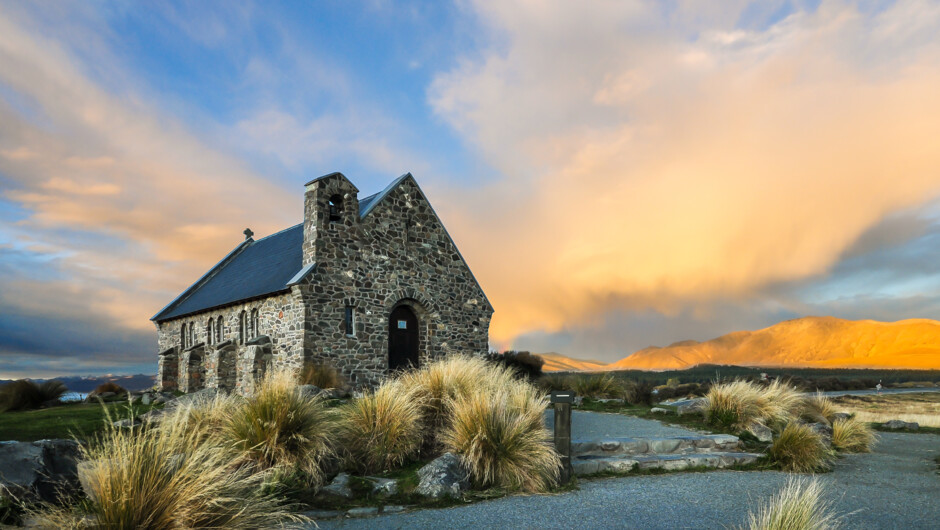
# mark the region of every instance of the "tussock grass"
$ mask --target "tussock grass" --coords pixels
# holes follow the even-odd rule
[[[713,385],[705,397],[702,409],[707,423],[743,431],[752,423],[756,422],[768,425],[783,425],[796,417],[803,408],[805,400],[798,390],[784,383],[775,380],[767,386],[763,386],[743,380],[738,380],[733,382]]]
[[[834,515],[831,510],[831,502],[823,499],[824,489],[817,479],[805,480],[791,476],[784,487],[775,495],[759,505],[756,511],[751,511],[748,515],[748,522],[744,528],[751,530],[834,530],[841,527],[841,518]]]
[[[836,405],[831,399],[820,392],[818,392],[813,396],[804,400],[801,417],[808,421],[829,424],[831,425],[833,416],[838,412]]]
[[[579,396],[594,398],[624,398],[624,387],[612,374],[603,374],[601,375],[582,375],[574,376],[572,380],[572,390]]]
[[[520,489],[531,492],[544,491],[556,483],[561,462],[550,441],[544,426],[544,411],[548,404],[547,399],[532,386],[520,381],[485,392],[477,392],[453,398],[451,403],[452,419],[442,432],[443,445],[448,450],[458,454],[476,484],[483,487],[493,486],[513,490]]]
[[[451,355],[444,359],[429,364],[418,370],[406,372],[398,379],[406,390],[421,406],[426,446],[432,446],[438,443],[437,434],[445,424],[450,414],[447,406],[451,401],[478,393],[486,393],[494,389],[508,387],[516,382],[511,369],[488,362],[478,357]]]
[[[342,407],[339,428],[339,436],[348,464],[367,474],[395,469],[419,452],[422,442],[421,405],[400,381],[389,381],[384,383],[374,392],[363,396]]]
[[[0,387],[0,412],[35,409],[40,407],[45,401],[57,400],[68,390],[61,381],[55,380],[46,381],[40,384],[30,380],[24,379],[10,382]]]
[[[156,529],[201,528],[260,528],[290,520],[297,520],[279,500],[263,488],[265,476],[246,467],[233,466],[230,453],[214,443],[206,443],[213,438],[197,425],[184,421],[164,421],[158,429],[145,430],[110,427],[90,445],[82,448],[86,462],[81,476],[92,500],[86,508],[95,521],[90,527],[105,529],[147,528]],[[62,508],[40,513],[39,518],[46,527],[59,528],[88,527],[78,513]],[[183,415],[172,415],[169,419],[181,419]]]
[[[791,472],[812,472],[828,469],[833,457],[832,452],[826,445],[821,436],[815,432],[807,425],[790,422],[781,432],[772,444],[767,453],[771,460],[783,470]]]
[[[325,390],[345,387],[345,381],[341,374],[331,365],[319,363],[311,363],[305,365],[301,373],[300,380],[300,384],[309,385],[314,385]]]
[[[832,423],[832,444],[834,448],[840,451],[852,453],[870,452],[872,447],[876,440],[876,435],[867,423],[854,418],[843,420],[838,420]]]
[[[550,374],[543,374],[536,383],[538,387],[546,392],[557,391],[573,391],[572,377],[568,375],[548,373]]]
[[[234,448],[237,453],[236,462],[259,469],[281,468],[304,472],[315,485],[322,480],[321,461],[332,452],[330,438],[336,427],[334,417],[326,408],[321,398],[306,398],[296,391],[297,381],[293,373],[286,369],[270,370],[256,389],[255,395],[238,403],[232,408],[230,416],[221,427],[220,436],[224,443]]]

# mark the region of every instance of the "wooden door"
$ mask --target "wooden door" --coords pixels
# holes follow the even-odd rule
[[[408,306],[400,306],[392,311],[389,321],[389,370],[399,370],[411,367],[418,367],[419,363],[418,353],[419,349],[418,318]]]

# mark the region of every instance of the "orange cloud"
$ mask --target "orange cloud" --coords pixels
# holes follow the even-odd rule
[[[860,13],[854,5],[829,1],[813,12],[798,12],[760,31],[734,28],[740,9],[697,17],[664,14],[655,4],[605,3],[593,10],[568,2],[528,4],[474,4],[479,15],[499,37],[500,44],[435,80],[429,95],[435,110],[467,138],[507,179],[447,197],[445,211],[455,235],[497,308],[490,334],[502,343],[521,333],[584,324],[611,308],[652,308],[669,314],[688,301],[746,295],[769,283],[823,275],[863,232],[891,213],[920,206],[940,194],[940,96],[940,41],[940,7],[924,2],[902,3],[874,15]]]

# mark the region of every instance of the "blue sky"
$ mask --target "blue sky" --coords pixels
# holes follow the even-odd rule
[[[493,348],[517,347],[613,361],[639,348],[766,326],[783,319],[824,314],[856,319],[940,318],[938,263],[940,160],[934,141],[940,136],[939,9],[935,2],[725,2],[714,5],[680,2],[375,2],[171,2],[141,5],[124,2],[0,3],[0,377],[155,371],[155,333],[148,319],[238,242],[246,225],[262,236],[298,222],[302,212],[301,186],[310,177],[341,170],[367,195],[409,170],[417,177],[497,308],[490,334]]]

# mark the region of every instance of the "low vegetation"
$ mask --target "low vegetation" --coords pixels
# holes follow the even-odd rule
[[[108,424],[106,420],[108,415],[123,417],[127,416],[129,406],[127,402],[113,402],[102,405],[98,403],[69,403],[59,406],[35,410],[11,411],[0,414],[0,440],[33,441],[52,438],[71,438],[88,439],[102,433]],[[135,415],[149,411],[156,406],[136,404],[131,407]]]
[[[876,440],[876,435],[868,424],[857,419],[853,418],[836,420],[832,424],[832,447],[840,452],[855,453],[870,452]]]
[[[342,376],[336,368],[329,364],[317,363],[310,363],[305,365],[301,373],[300,380],[300,384],[307,385],[313,385],[323,389],[337,389],[345,387],[346,383]]]
[[[126,395],[128,391],[125,388],[114,382],[109,381],[101,384],[96,387],[93,391],[88,394],[91,396],[98,396],[105,393],[112,393],[116,395]]]
[[[804,398],[797,390],[777,380],[765,385],[742,380],[738,380],[733,382],[713,385],[706,396],[702,408],[707,423],[721,427],[739,430],[745,430],[754,423],[759,423],[769,426],[782,426],[794,419],[803,407]]]
[[[4,384],[0,389],[0,412],[30,410],[37,409],[45,403],[51,401],[58,401],[68,390],[62,382],[55,380],[46,381],[40,384],[27,379],[23,379]]]
[[[785,471],[802,473],[828,470],[834,456],[832,451],[828,448],[822,437],[807,425],[795,422],[791,422],[785,426],[768,449],[767,454],[771,461],[781,469]]]
[[[839,411],[831,399],[818,391],[815,395],[805,400],[800,414],[801,418],[809,422],[831,424],[833,416]]]
[[[347,465],[363,473],[369,474],[396,469],[418,454],[422,443],[421,405],[401,382],[392,380],[384,383],[373,392],[354,400],[340,409],[341,417],[339,428],[340,445],[343,449]]]
[[[537,381],[542,375],[542,370],[545,361],[539,356],[526,351],[520,351],[510,350],[502,353],[492,352],[485,357],[488,361],[504,366],[513,370],[519,377],[523,377],[527,379],[531,382]]]
[[[856,419],[864,422],[875,423],[882,423],[896,419],[908,422],[914,422],[923,427],[940,428],[940,392],[925,392],[921,393],[888,394],[855,396],[840,396],[832,398],[833,402],[842,410],[852,413]]]
[[[748,514],[747,524],[743,528],[750,530],[832,530],[842,527],[841,519],[832,512],[832,503],[823,498],[824,490],[818,479],[805,479],[790,477],[784,487],[776,494],[762,503]]]

